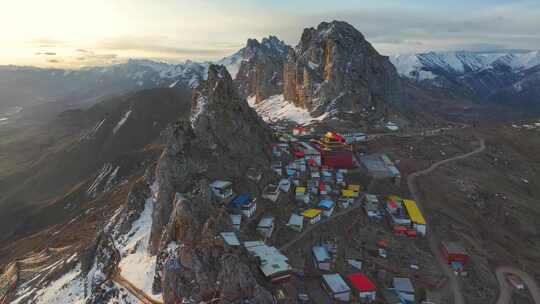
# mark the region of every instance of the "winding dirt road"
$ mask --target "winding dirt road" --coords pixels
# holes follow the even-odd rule
[[[496,304],[509,304],[510,302],[513,291],[513,287],[508,283],[507,279],[507,275],[511,274],[521,278],[521,279],[527,287],[532,298],[535,304],[540,304],[540,290],[534,278],[525,272],[521,270],[511,267],[505,266],[501,266],[496,269],[496,276],[500,286],[499,296]]]
[[[479,138],[480,146],[473,151],[465,154],[440,161],[435,163],[428,168],[427,169],[410,174],[407,179],[408,187],[412,197],[416,201],[421,212],[426,216],[427,214],[421,203],[416,184],[417,177],[428,174],[435,170],[442,165],[451,162],[467,158],[482,152],[485,150],[485,139]],[[433,232],[429,232],[427,237],[430,248],[440,266],[444,271],[449,279],[449,286],[451,290],[453,298],[455,304],[466,304],[457,278],[449,267],[441,252],[439,249],[439,245],[440,241]]]

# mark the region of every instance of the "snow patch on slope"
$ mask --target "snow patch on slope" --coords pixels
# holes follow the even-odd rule
[[[515,70],[522,70],[531,68],[540,64],[540,51],[536,51],[524,53],[479,53],[473,52],[460,51],[456,52],[434,52],[414,54],[407,54],[392,56],[390,59],[400,75],[412,78],[417,78],[417,80],[431,79],[432,74],[422,74],[423,71],[435,70],[461,74],[466,72],[477,71],[487,68],[491,68],[496,65],[500,65],[507,66]]]
[[[128,110],[122,117],[113,130],[113,134],[115,134],[123,125],[126,122],[130,115],[132,111],[130,110]]]
[[[81,266],[79,263],[75,268],[65,274],[57,280],[52,282],[48,287],[42,290],[40,295],[37,296],[36,304],[58,303],[75,304],[84,303],[83,294],[83,286],[84,286],[81,274]]]
[[[137,287],[158,301],[162,301],[162,295],[152,296],[152,285],[154,277],[154,273],[156,264],[156,257],[148,254],[148,246],[152,222],[152,213],[157,194],[157,184],[153,184],[151,188],[152,192],[151,196],[146,200],[145,207],[139,218],[133,222],[130,232],[122,236],[115,242],[122,258],[119,264],[122,276]]]
[[[216,64],[225,66],[232,78],[235,79],[238,73],[243,59],[242,58],[241,51],[238,51],[238,52],[230,56],[224,58],[216,62]]]
[[[59,303],[72,304],[80,304],[84,303],[84,279],[82,275],[81,266],[79,262],[74,268],[67,272],[57,279],[40,288],[36,291],[30,284],[32,280],[21,286],[16,298],[10,303],[14,304],[25,303],[29,302],[37,304]],[[59,264],[54,264],[54,268]]]
[[[293,103],[285,100],[283,95],[274,95],[258,103],[255,102],[255,98],[253,97],[248,98],[248,102],[251,107],[255,109],[258,114],[267,122],[273,122],[283,120],[293,121],[299,124],[309,124],[316,121],[321,121],[328,115],[324,114],[318,117],[312,117],[308,110],[296,107]]]

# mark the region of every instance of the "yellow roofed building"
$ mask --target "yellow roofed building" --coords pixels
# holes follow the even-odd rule
[[[311,208],[304,211],[302,214],[309,222],[310,224],[314,224],[320,221],[321,219],[322,210],[318,209]]]
[[[427,223],[416,202],[412,200],[405,199],[403,202],[414,227],[420,234],[425,235],[426,233],[426,229]]]
[[[344,189],[340,191],[342,192],[341,193],[342,197],[347,198],[355,198],[359,196],[359,193],[355,191],[348,189]]]

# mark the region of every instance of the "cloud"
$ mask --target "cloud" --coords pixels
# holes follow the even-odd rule
[[[45,60],[49,63],[53,63],[54,64],[62,62],[60,61],[62,60],[54,59],[47,59],[49,60]]]
[[[94,52],[84,49],[76,49],[75,52],[82,53],[90,54],[94,54]]]
[[[65,46],[69,43],[67,42],[62,40],[50,38],[37,38],[39,39],[35,39],[27,41],[25,43],[31,45],[31,47],[40,48],[48,48],[61,47]]]
[[[151,42],[159,39],[144,38],[138,37],[120,37],[113,39],[105,40],[98,43],[96,47],[103,50],[122,51],[138,52],[145,54],[150,54],[167,57],[174,56],[184,57],[194,55],[204,57],[217,57],[230,54],[231,50],[236,50],[241,47],[241,45],[232,43],[221,43],[213,44],[212,47],[182,47],[171,45],[174,43],[167,43],[167,40],[162,43]]]
[[[42,55],[50,56],[54,56],[57,54],[54,52],[45,52],[41,54],[44,54]]]

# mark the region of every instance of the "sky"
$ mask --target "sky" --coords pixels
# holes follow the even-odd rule
[[[322,21],[342,20],[354,24],[381,54],[389,55],[433,51],[469,50],[476,51],[501,51],[509,49],[540,50],[540,0],[343,0],[100,0],[0,0],[0,64],[27,65],[47,67],[72,68],[119,63],[130,58],[144,58],[176,63],[189,59],[198,61],[219,59],[233,53],[244,45],[248,38],[260,39],[269,35],[275,35],[289,44],[296,45],[304,28],[315,27]]]

